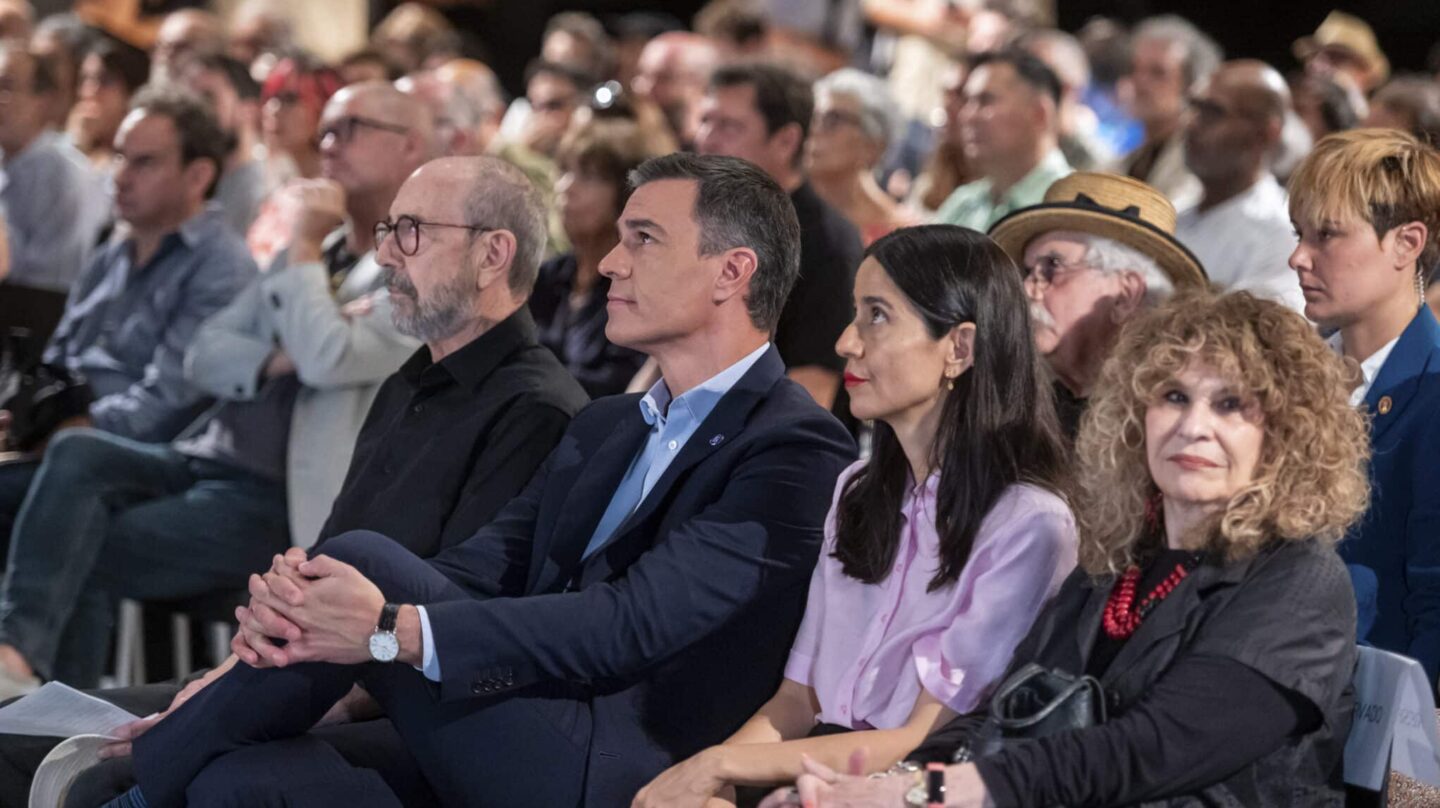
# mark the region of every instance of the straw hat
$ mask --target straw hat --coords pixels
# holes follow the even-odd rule
[[[1152,186],[1123,175],[1100,172],[1075,172],[1054,182],[1047,191],[1042,203],[1014,211],[997,222],[989,232],[990,237],[1019,264],[1025,248],[1034,237],[1052,231],[1073,231],[1105,237],[1130,247],[1153,259],[1178,289],[1208,287],[1208,278],[1199,260],[1174,237],[1176,212],[1170,200]]]
[[[1381,83],[1389,76],[1390,68],[1388,60],[1380,47],[1372,28],[1363,19],[1338,11],[1331,11],[1312,35],[1298,39],[1293,43],[1292,50],[1298,60],[1305,61],[1327,46],[1347,51],[1366,64],[1369,77],[1373,84]]]

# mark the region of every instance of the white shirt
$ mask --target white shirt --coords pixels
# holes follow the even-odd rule
[[[1354,406],[1358,406],[1363,402],[1380,371],[1399,339],[1398,335],[1360,363],[1362,378],[1361,384],[1351,393],[1350,403]],[[1338,331],[1326,340],[1335,352],[1343,355],[1343,343],[1341,335]]]
[[[1212,283],[1226,291],[1244,290],[1282,303],[1296,311],[1303,312],[1304,300],[1296,274],[1287,263],[1296,245],[1293,225],[1289,219],[1286,193],[1270,174],[1266,174],[1259,182],[1237,196],[1203,212],[1193,206],[1177,218],[1176,237],[1200,259]]]

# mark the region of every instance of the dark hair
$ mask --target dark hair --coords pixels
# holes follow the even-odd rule
[[[97,32],[96,36],[86,51],[83,58],[93,55],[97,57],[106,73],[118,79],[125,87],[127,93],[132,94],[145,84],[148,79],[150,68],[149,56],[145,51],[103,32]]]
[[[580,125],[571,127],[562,138],[556,153],[555,161],[562,171],[571,166],[594,174],[617,188],[617,209],[614,215],[619,216],[633,190],[627,181],[628,175],[650,157],[657,156],[649,146],[645,132],[635,120],[624,118],[604,118],[594,117]]]
[[[248,68],[237,60],[222,54],[197,53],[190,59],[197,69],[221,74],[232,87],[240,99],[244,101],[258,100],[260,93],[260,86],[251,75]]]
[[[936,523],[939,540],[939,565],[929,584],[930,592],[957,580],[968,561],[979,526],[1004,491],[1015,483],[1031,483],[1061,493],[1066,451],[1060,435],[1052,391],[1033,339],[1028,303],[1015,264],[991,239],[975,231],[950,225],[927,225],[896,230],[873,243],[867,250],[921,316],[932,338],[939,339],[960,323],[974,323],[976,331],[972,365],[945,396],[929,465],[939,476]],[[837,503],[835,557],[849,576],[870,584],[884,580],[893,564],[901,534],[902,505],[910,466],[895,434],[889,425],[876,421],[871,460],[845,483]]]
[[[709,84],[710,90],[740,86],[753,86],[756,106],[766,125],[767,133],[772,135],[783,127],[793,124],[800,128],[801,138],[792,162],[797,165],[803,158],[803,143],[807,139],[814,105],[812,82],[792,70],[774,63],[753,61],[720,66],[713,72]]]
[[[1318,104],[1318,111],[1328,133],[1352,129],[1360,124],[1360,114],[1355,102],[1358,97],[1333,78],[1328,76],[1305,75],[1300,81],[1296,90],[1301,93],[1310,93],[1314,95]]]
[[[544,74],[554,76],[573,84],[577,92],[584,93],[595,83],[595,79],[588,74],[569,66],[536,58],[527,65],[524,75],[524,82],[527,86],[536,76]]]
[[[971,58],[970,65],[971,74],[984,64],[1005,64],[1011,66],[1020,80],[1049,97],[1055,104],[1059,104],[1062,93],[1062,86],[1057,76],[1043,61],[1026,51],[1015,47],[1006,47],[998,50],[980,53]]]
[[[131,111],[143,111],[151,115],[159,115],[170,119],[176,131],[179,144],[182,164],[187,165],[197,160],[209,160],[215,167],[215,174],[204,195],[207,199],[211,197],[223,173],[227,139],[209,105],[193,93],[170,84],[156,85],[151,84],[141,89],[132,100]]]
[[[340,60],[337,69],[342,69],[356,64],[371,63],[378,64],[385,70],[386,80],[393,81],[398,79],[404,74],[404,70],[379,50],[372,48],[363,48],[347,55]]]
[[[630,173],[630,187],[636,189],[651,182],[670,179],[693,180],[698,186],[693,216],[699,228],[699,253],[705,257],[738,247],[748,247],[757,254],[757,266],[751,279],[746,301],[752,323],[760,330],[773,332],[785,303],[799,273],[800,228],[794,206],[786,192],[762,170],[748,162],[734,157],[675,153],[646,161]]]

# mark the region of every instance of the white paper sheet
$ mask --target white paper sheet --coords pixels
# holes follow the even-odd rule
[[[69,737],[89,734],[110,737],[114,729],[140,718],[101,699],[83,693],[59,682],[49,682],[39,689],[0,710],[0,733],[38,736]]]

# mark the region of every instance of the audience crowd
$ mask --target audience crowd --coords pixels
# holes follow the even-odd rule
[[[71,770],[63,806],[929,806],[1344,805],[1364,797],[1343,778],[1359,647],[1413,658],[1434,690],[1440,660],[1440,75],[1396,74],[1368,23],[1338,10],[1293,45],[1295,72],[1223,50],[1201,28],[1174,14],[1059,31],[1035,3],[899,0],[806,4],[713,0],[687,26],[665,14],[554,15],[513,99],[440,4],[402,3],[377,23],[365,47],[331,63],[299,47],[287,9],[262,0],[147,15],[139,5],[0,0],[0,641],[0,700],[62,681],[146,718],[112,729],[97,758]],[[120,601],[180,614],[225,610],[232,653],[176,680],[112,688]],[[57,738],[0,734],[0,803],[21,805]]]

